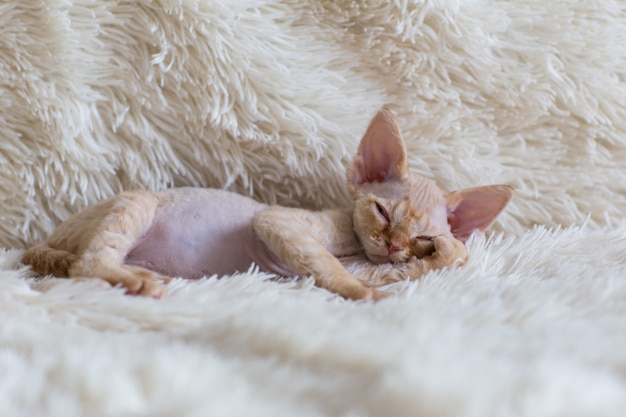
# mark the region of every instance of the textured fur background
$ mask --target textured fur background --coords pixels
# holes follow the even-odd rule
[[[0,3],[0,247],[0,364],[0,402],[6,415],[97,416],[131,415],[188,416],[223,415],[540,416],[621,416],[626,408],[626,224],[622,220],[626,207],[626,8],[621,0],[394,1],[111,1],[12,1]],[[226,188],[270,202],[319,208],[347,203],[343,171],[371,117],[381,105],[389,105],[398,117],[415,171],[436,179],[445,190],[492,183],[515,185],[518,194],[486,238],[478,236],[469,242],[470,262],[463,269],[430,274],[421,281],[392,286],[396,296],[375,304],[349,303],[313,287],[309,280],[277,282],[253,271],[224,280],[174,281],[165,300],[137,299],[92,283],[46,282],[47,292],[34,291],[29,272],[18,264],[22,249],[47,235],[57,223],[84,206],[125,189],[194,185]]]

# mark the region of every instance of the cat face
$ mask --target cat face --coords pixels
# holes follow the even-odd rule
[[[406,262],[413,256],[421,258],[434,252],[433,238],[442,235],[452,235],[464,242],[474,230],[482,230],[489,226],[513,196],[513,187],[502,185],[472,188],[453,192],[447,195],[431,180],[409,171],[406,149],[393,114],[388,109],[382,109],[373,119],[361,141],[355,158],[347,173],[349,190],[355,202],[353,222],[354,229],[369,259],[375,263],[395,263]]]
[[[398,180],[363,185],[359,187],[355,200],[355,208],[353,220],[354,227],[369,259],[374,263],[407,262],[412,256],[423,257],[434,252],[433,238],[440,235],[447,235],[451,233],[446,214],[446,201],[440,189],[430,180],[410,172],[407,177]]]

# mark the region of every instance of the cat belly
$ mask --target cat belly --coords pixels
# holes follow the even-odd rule
[[[268,207],[249,198],[223,190],[188,188],[179,188],[156,193],[161,201],[151,225],[145,234],[139,238],[126,257],[126,264],[143,267],[171,277],[198,278],[215,274],[224,275],[247,271],[254,262],[261,270],[282,275],[293,275],[290,270],[269,251],[263,242],[256,237],[253,228],[253,221],[256,214]]]

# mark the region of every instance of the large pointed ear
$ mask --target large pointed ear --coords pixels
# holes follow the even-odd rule
[[[493,223],[495,219],[505,207],[514,195],[514,191],[513,187],[506,185],[491,185],[480,187],[471,188],[450,192],[447,197],[448,221],[452,233],[454,237],[464,242],[468,239],[472,232],[476,230],[484,230]]]
[[[359,185],[365,183],[380,182],[395,178],[401,178],[409,172],[406,148],[395,118],[390,110],[383,108],[374,117],[361,140],[358,150],[348,174],[349,181],[354,185]]]

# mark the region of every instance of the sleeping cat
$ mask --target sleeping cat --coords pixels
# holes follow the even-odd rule
[[[433,181],[409,171],[406,149],[395,119],[389,110],[381,109],[371,122],[360,143],[356,156],[347,172],[348,188],[354,200],[354,207],[317,211],[266,205],[237,194],[217,189],[179,188],[157,192],[129,191],[100,202],[73,216],[61,224],[46,242],[35,246],[25,253],[23,261],[39,273],[78,278],[100,278],[114,285],[122,285],[128,293],[159,297],[165,293],[159,281],[167,281],[171,277],[197,278],[213,274],[230,274],[247,270],[253,262],[262,270],[285,276],[313,276],[317,285],[349,299],[378,299],[388,294],[374,288],[395,281],[418,278],[430,270],[460,265],[468,258],[464,242],[474,230],[482,230],[489,226],[513,196],[513,188],[504,184],[466,189],[444,195]]]

